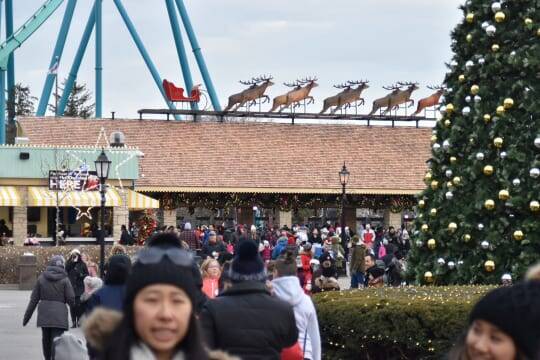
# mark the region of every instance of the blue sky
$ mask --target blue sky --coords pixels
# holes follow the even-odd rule
[[[287,90],[281,83],[305,76],[318,76],[320,85],[312,94],[317,99],[311,111],[319,111],[323,99],[335,92],[331,85],[351,79],[370,79],[370,88],[364,93],[367,105],[386,92],[381,87],[396,81],[418,81],[423,86],[413,98],[418,98],[431,93],[424,85],[441,83],[446,70],[443,62],[450,60],[450,32],[463,16],[458,8],[462,0],[348,0],[334,1],[310,0],[185,0],[211,75],[223,108],[229,95],[242,89],[239,80],[266,73],[274,76],[276,83],[269,91],[271,98]],[[133,118],[139,108],[163,108],[164,103],[112,1],[104,0],[104,100],[103,113],[106,117],[114,110],[118,117]],[[162,77],[180,84],[183,82],[164,2],[155,0],[122,0]],[[34,96],[40,96],[48,66],[63,14],[65,4],[16,53],[16,81],[29,85]],[[79,1],[59,70],[59,77],[67,76],[93,1]],[[94,88],[94,44],[92,38],[79,74],[79,81],[86,82],[92,92]],[[43,0],[15,1],[15,27],[21,24],[39,7]],[[190,62],[195,82],[202,82],[194,60],[190,55]],[[369,112],[370,104],[361,111]]]

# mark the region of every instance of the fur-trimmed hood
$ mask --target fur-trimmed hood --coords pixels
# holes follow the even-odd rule
[[[117,311],[103,308],[96,308],[85,321],[82,327],[87,342],[94,348],[99,351],[103,350],[107,340],[111,335],[115,329],[120,323],[123,317],[122,313]],[[221,351],[209,351],[209,360],[241,360],[237,357],[231,356]]]

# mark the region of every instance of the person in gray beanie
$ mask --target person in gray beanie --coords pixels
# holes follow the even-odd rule
[[[42,342],[43,352],[45,360],[50,360],[54,359],[53,348],[53,340],[68,329],[68,309],[65,305],[73,306],[75,299],[74,291],[64,267],[66,262],[63,257],[59,255],[55,255],[50,260],[44,272],[40,275],[32,292],[23,320],[23,326],[26,326],[31,318],[36,307],[38,307],[37,326],[42,328]]]
[[[253,241],[245,240],[240,243],[227,275],[233,284],[215,298],[207,302],[203,308],[200,317],[204,335],[210,348],[222,350],[246,360],[258,359],[279,360],[281,351],[296,344],[298,336],[294,313],[292,306],[286,302],[271,296],[265,284],[266,280],[266,275],[263,262],[258,252],[258,247]]]

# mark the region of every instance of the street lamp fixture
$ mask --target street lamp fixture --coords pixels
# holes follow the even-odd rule
[[[346,186],[348,182],[350,173],[347,169],[344,161],[343,167],[339,173],[340,182],[342,186],[341,212],[341,242],[344,249],[347,249],[345,229],[345,212],[344,210],[345,202]]]
[[[105,183],[108,177],[111,161],[110,162],[102,147],[102,152],[95,161],[95,164],[97,175],[100,180],[100,188],[101,202],[100,211],[101,215],[100,222],[100,229],[98,237],[99,237],[98,241],[100,245],[100,275],[104,280],[104,269],[105,247],[105,229],[104,222],[106,198],[106,188]]]

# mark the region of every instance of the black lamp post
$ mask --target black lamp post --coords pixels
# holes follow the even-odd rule
[[[341,237],[342,245],[346,250],[345,224],[345,212],[344,206],[345,208],[345,202],[346,186],[349,178],[350,172],[348,171],[344,162],[343,166],[340,172],[339,171],[340,182],[342,186],[341,212]]]
[[[105,247],[105,234],[104,223],[106,196],[106,188],[105,183],[108,177],[111,162],[106,155],[103,149],[101,153],[95,161],[95,164],[97,175],[100,180],[100,185],[101,203],[100,210],[101,214],[100,225],[99,237],[98,241],[100,245],[100,276],[104,279],[104,269]]]

